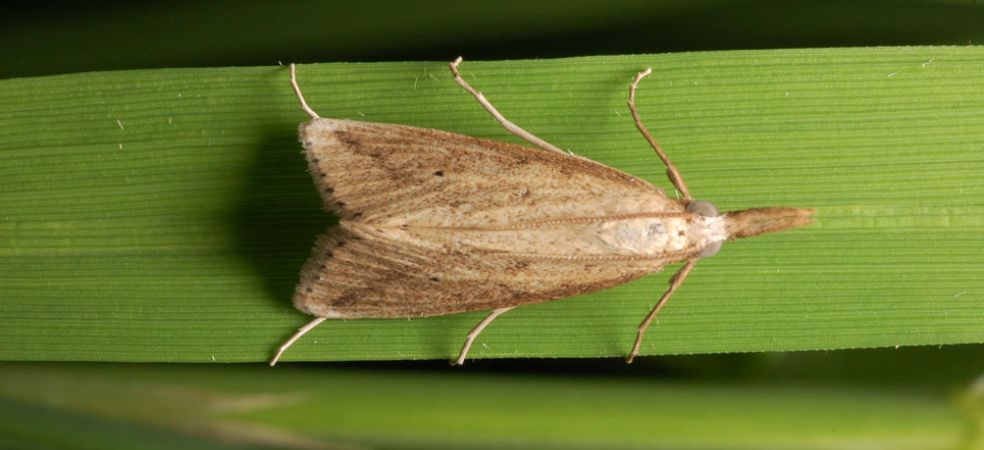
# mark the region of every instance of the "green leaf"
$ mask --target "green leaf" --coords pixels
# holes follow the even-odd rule
[[[371,448],[394,449],[526,448],[789,449],[816,450],[852,448],[931,449],[980,448],[980,436],[973,435],[973,420],[979,420],[981,394],[971,389],[960,389],[964,407],[951,400],[952,392],[893,389],[880,384],[864,387],[825,383],[769,384],[735,380],[723,383],[615,376],[537,375],[433,372],[299,367],[270,368],[244,365],[202,366],[179,365],[5,364],[0,372],[0,439],[5,448],[42,449],[56,448],[129,449],[138,441],[140,448],[293,448],[306,449]]]
[[[726,209],[776,205],[816,208],[818,222],[811,227],[726,244],[719,255],[701,262],[646,336],[644,354],[743,352],[984,342],[984,279],[980,278],[984,230],[981,173],[984,139],[984,49],[970,46],[715,52],[463,63],[462,73],[514,122],[559,146],[668,187],[661,165],[635,130],[625,105],[628,83],[637,71],[652,65],[655,73],[641,84],[639,103],[644,119],[684,175],[693,193]],[[289,87],[285,67],[144,70],[0,80],[0,282],[0,360],[179,361],[260,361],[307,319],[290,306],[291,290],[315,236],[330,224],[306,173],[295,132],[304,118]],[[320,115],[436,128],[516,142],[452,81],[443,62],[302,65],[298,76],[309,102]],[[522,308],[498,318],[479,338],[471,357],[565,357],[622,356],[628,351],[636,326],[665,288],[668,272],[601,293]],[[485,313],[474,313],[427,319],[328,321],[288,351],[286,360],[348,360],[446,358],[456,353],[464,335]]]

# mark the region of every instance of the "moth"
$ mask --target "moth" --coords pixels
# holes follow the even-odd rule
[[[628,105],[636,126],[662,161],[680,198],[672,198],[649,182],[591,160],[564,151],[510,122],[480,93],[460,76],[460,57],[449,64],[454,80],[508,131],[538,148],[430,129],[320,117],[307,103],[297,82],[295,65],[290,64],[290,83],[310,120],[300,125],[299,135],[311,174],[326,207],[338,213],[340,223],[318,238],[303,269],[293,300],[296,309],[317,317],[284,342],[270,362],[271,367],[298,338],[328,319],[417,318],[487,310],[492,311],[469,332],[453,365],[463,363],[473,342],[495,318],[519,306],[603,290],[661,270],[665,265],[684,263],[672,277],[667,290],[638,327],[633,347],[625,360],[630,363],[639,353],[643,336],[658,312],[690,275],[699,259],[716,254],[724,241],[810,224],[812,210],[780,207],[759,208],[720,213],[711,202],[694,200],[682,177],[640,119],[635,100],[638,85],[652,70],[640,71],[630,83]]]

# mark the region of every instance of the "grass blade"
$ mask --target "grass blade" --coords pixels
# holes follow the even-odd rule
[[[984,136],[984,49],[973,47],[909,47],[688,53],[528,61],[464,62],[462,73],[512,120],[555,144],[666,186],[660,165],[635,130],[624,105],[629,80],[639,70],[652,65],[655,74],[640,87],[640,111],[698,196],[726,209],[776,205],[817,208],[819,221],[813,227],[726,245],[720,255],[701,263],[650,331],[643,354],[794,350],[984,342],[984,280],[980,258],[984,245],[984,206],[980,205]],[[329,225],[305,169],[294,131],[304,117],[289,89],[283,66],[105,72],[0,81],[0,282],[0,360],[179,361],[260,361],[307,319],[292,309],[289,296],[315,235]],[[438,128],[483,137],[514,141],[451,81],[443,62],[301,65],[299,78],[309,100],[322,115]],[[668,274],[659,274],[603,293],[519,309],[495,321],[472,350],[473,357],[549,356],[562,357],[619,356],[628,351],[634,328],[664,288]],[[483,313],[419,320],[328,321],[290,350],[287,360],[443,359],[455,353],[463,336]]]

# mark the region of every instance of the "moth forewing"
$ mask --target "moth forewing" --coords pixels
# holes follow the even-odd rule
[[[295,65],[290,66],[291,82],[303,109],[312,119],[299,128],[309,168],[325,206],[339,213],[340,224],[317,239],[295,293],[294,304],[299,310],[318,317],[285,342],[271,361],[273,366],[291,344],[327,318],[392,318],[429,317],[470,311],[493,310],[469,333],[455,363],[462,364],[473,341],[494,318],[518,306],[597,291],[633,280],[673,263],[687,261],[639,329],[628,362],[638,353],[645,329],[690,272],[698,258],[715,253],[724,240],[803,224],[806,216],[789,209],[747,210],[732,218],[717,213],[712,204],[691,200],[682,178],[642,124],[633,100],[637,84],[647,73],[639,74],[631,86],[629,104],[637,125],[666,164],[670,179],[685,198],[673,200],[648,182],[599,163],[571,155],[506,120],[484,96],[459,77],[460,58],[450,65],[454,79],[508,130],[541,149],[424,128],[323,118],[308,106],[297,83]]]

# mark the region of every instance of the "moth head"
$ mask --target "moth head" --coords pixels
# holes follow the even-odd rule
[[[803,209],[780,207],[769,207],[767,208],[756,208],[729,212],[725,214],[725,229],[730,239],[750,237],[761,234],[775,232],[790,228],[806,225],[814,221],[811,216],[814,211],[810,209]]]
[[[715,205],[709,201],[699,200],[687,204],[686,211],[704,217],[717,217],[720,215]],[[701,251],[697,253],[697,257],[701,258],[713,256],[719,252],[724,241],[715,241],[705,246]]]

